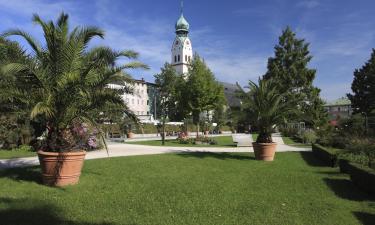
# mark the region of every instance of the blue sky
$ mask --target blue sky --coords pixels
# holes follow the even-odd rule
[[[255,80],[266,71],[267,59],[273,55],[273,49],[282,30],[289,24],[296,33],[299,38],[303,38],[311,44],[310,49],[314,57],[309,67],[317,69],[315,85],[322,89],[322,97],[327,100],[332,100],[349,93],[354,69],[361,67],[370,56],[371,49],[375,47],[375,1],[371,0],[258,0],[215,1],[211,0],[184,0],[184,14],[190,25],[190,35],[194,50],[202,56],[219,80],[233,83],[237,81],[242,85],[246,85],[249,79]],[[105,44],[117,49],[131,49],[140,52],[140,60],[149,65],[151,69],[147,71],[133,71],[133,76],[138,79],[143,77],[148,81],[153,81],[153,74],[158,73],[162,65],[170,59],[170,50],[174,35],[174,24],[179,16],[179,0],[148,1],[144,0],[98,0],[94,1],[64,0],[0,0],[0,32],[12,28],[21,28],[41,39],[41,30],[31,22],[31,17],[34,12],[46,19],[55,19],[61,11],[69,13],[72,25],[94,25],[103,28],[106,32],[105,40],[96,40],[92,45]]]

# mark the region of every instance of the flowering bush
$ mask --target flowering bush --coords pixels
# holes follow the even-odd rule
[[[49,130],[47,128],[47,132],[45,132],[39,144],[36,149],[46,150],[44,149],[54,149],[61,152],[72,151],[91,150],[99,148],[99,142],[98,137],[100,134],[98,129],[89,125],[86,123],[79,121],[74,121],[71,126],[63,130],[62,131],[58,140],[57,138],[58,142],[52,142],[47,140]]]
[[[204,136],[198,136],[198,137],[194,139],[194,144],[199,144],[201,143],[205,144],[216,145],[217,143],[217,141],[211,138]]]

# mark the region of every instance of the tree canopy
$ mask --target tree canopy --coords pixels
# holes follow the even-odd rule
[[[116,62],[121,56],[130,59],[136,59],[138,55],[135,51],[117,51],[104,46],[100,46],[89,49],[88,44],[95,37],[104,38],[104,31],[99,28],[90,26],[86,27],[78,27],[69,30],[68,15],[62,12],[56,22],[51,21],[45,22],[37,15],[33,15],[33,22],[42,27],[45,41],[44,45],[27,33],[21,30],[15,29],[4,32],[2,36],[6,37],[14,35],[20,36],[25,39],[32,49],[32,60],[23,62],[17,61],[11,61],[2,67],[2,76],[24,81],[25,86],[12,85],[2,91],[0,95],[8,95],[21,102],[31,98],[30,119],[43,118],[48,132],[45,150],[52,151],[62,151],[73,147],[63,136],[75,121],[96,124],[91,111],[104,109],[109,104],[121,106],[125,113],[131,114],[122,98],[122,94],[127,91],[126,84],[130,81],[128,76],[124,76],[126,69],[139,68],[148,68],[144,64],[135,61],[118,66]]]
[[[218,83],[214,75],[203,60],[201,59],[199,55],[195,54],[189,69],[185,86],[183,93],[183,99],[185,101],[188,111],[192,113],[194,122],[199,124],[200,118],[200,114],[203,112],[213,110],[219,106],[225,104],[225,99],[224,95],[223,86]]]
[[[354,78],[351,87],[353,94],[349,94],[347,95],[351,102],[354,112],[361,112],[369,114],[375,109],[375,49],[372,49],[372,53],[370,58],[361,68],[354,71]]]
[[[293,31],[288,26],[279,38],[279,42],[275,47],[275,56],[268,59],[267,71],[263,79],[273,79],[277,87],[279,93],[284,95],[284,101],[300,109],[299,115],[289,115],[289,121],[304,121],[313,125],[318,125],[323,120],[325,120],[326,116],[323,106],[323,102],[319,96],[321,90],[313,86],[313,81],[317,70],[308,68],[308,65],[312,58],[312,57],[309,51],[309,43],[306,43],[304,39],[298,39]]]

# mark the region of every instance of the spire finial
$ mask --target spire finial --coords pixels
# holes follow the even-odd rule
[[[183,0],[181,0],[180,7],[180,11],[182,15],[183,13]]]

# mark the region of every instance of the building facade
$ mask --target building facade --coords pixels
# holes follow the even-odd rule
[[[134,84],[132,86],[133,94],[123,94],[123,98],[125,102],[131,111],[143,122],[151,122],[155,121],[156,112],[157,90],[155,84],[147,82],[143,78],[140,80],[134,80]]]
[[[351,101],[347,98],[343,97],[328,103],[324,105],[324,107],[326,110],[329,116],[329,120],[332,125],[336,125],[338,120],[341,118],[349,118],[353,112],[351,105]]]

